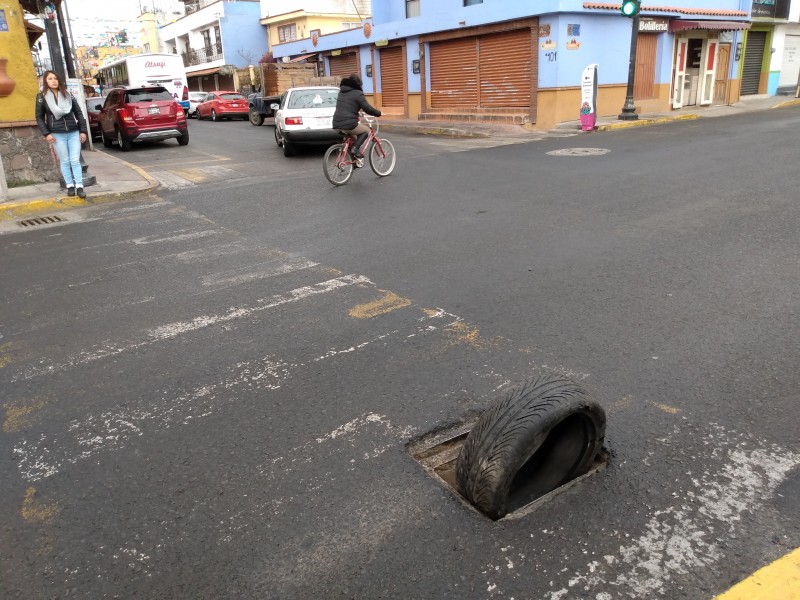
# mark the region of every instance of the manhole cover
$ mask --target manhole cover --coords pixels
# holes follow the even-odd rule
[[[601,148],[569,148],[547,152],[548,155],[555,156],[598,156],[606,154],[610,152],[610,150]]]

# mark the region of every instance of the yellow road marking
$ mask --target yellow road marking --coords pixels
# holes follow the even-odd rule
[[[21,431],[33,423],[33,413],[45,407],[46,401],[40,398],[35,398],[27,402],[9,402],[4,404],[6,417],[3,423],[2,428],[3,432],[9,433]]]
[[[677,414],[681,412],[681,409],[664,404],[658,403],[652,403],[655,407],[667,413],[672,414]]]
[[[389,291],[379,290],[384,293],[383,297],[375,301],[354,306],[348,312],[349,316],[360,319],[364,319],[371,318],[411,305],[413,301],[401,297]]]
[[[800,547],[759,570],[724,593],[716,597],[715,600],[800,600]]]
[[[168,171],[178,176],[188,180],[196,183],[200,183],[208,180],[210,178],[199,169],[169,169]]]
[[[7,343],[0,345],[0,370],[13,362],[13,357],[11,353],[14,347],[13,342],[7,342]]]
[[[29,487],[26,491],[21,511],[22,518],[27,521],[32,522],[48,523],[53,520],[62,509],[57,503],[50,503],[34,500],[37,493],[35,487]]]
[[[163,168],[171,166],[184,165],[224,161],[231,161],[233,158],[223,157],[217,157],[217,158],[185,160],[175,161],[168,161],[151,164],[139,165],[143,168],[155,168],[153,167]]]
[[[485,348],[490,344],[481,336],[480,331],[477,327],[473,327],[460,321],[448,325],[445,329],[451,336],[450,345],[463,344],[472,346],[477,349]]]

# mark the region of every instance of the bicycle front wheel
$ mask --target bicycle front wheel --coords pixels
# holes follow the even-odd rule
[[[371,167],[375,174],[381,177],[387,176],[393,171],[396,161],[396,156],[394,147],[391,142],[385,139],[376,139],[371,146],[369,153],[369,162]]]
[[[332,184],[337,186],[346,184],[352,176],[353,169],[353,165],[344,151],[345,144],[337,144],[330,147],[325,153],[323,167],[326,179]]]

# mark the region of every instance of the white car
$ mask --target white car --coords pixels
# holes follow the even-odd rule
[[[279,104],[274,104],[270,106],[275,112],[275,139],[278,146],[282,147],[285,156],[292,156],[297,145],[305,144],[314,145],[335,143],[343,138],[342,134],[332,128],[332,119],[335,109],[339,91],[339,87],[327,86],[292,87],[284,93]]]
[[[188,93],[189,99],[189,108],[186,115],[190,118],[197,117],[197,106],[202,100],[206,96],[207,92],[197,92],[193,91]]]

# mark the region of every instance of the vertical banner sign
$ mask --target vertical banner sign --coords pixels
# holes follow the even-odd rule
[[[78,78],[66,78],[66,86],[69,93],[76,99],[86,121],[88,127],[88,116],[86,102],[86,98],[82,80]],[[93,143],[91,135],[88,135],[89,145],[90,149],[93,149]]]
[[[595,126],[596,118],[597,86],[597,64],[590,64],[584,69],[581,81],[581,102],[580,115],[581,127],[583,131],[593,131]]]

